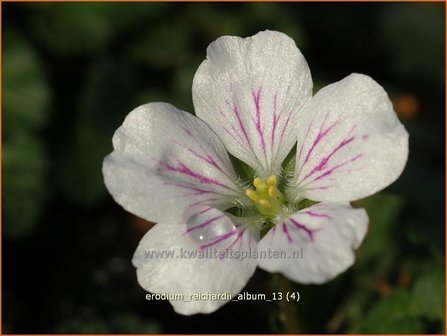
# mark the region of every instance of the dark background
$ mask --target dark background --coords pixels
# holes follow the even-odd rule
[[[250,36],[263,29],[279,30],[293,37],[309,63],[316,90],[353,72],[368,74],[385,87],[410,135],[410,157],[402,177],[385,191],[355,204],[367,208],[370,218],[370,229],[353,268],[327,284],[319,286],[293,285],[303,298],[296,306],[299,331],[309,333],[444,333],[444,214],[445,132],[444,3],[342,3],[336,4],[280,3],[218,4],[194,3],[3,3],[3,103],[2,107],[3,229],[2,243],[3,259],[3,333],[10,333],[263,333],[288,331],[279,323],[277,304],[262,302],[230,303],[214,314],[186,317],[175,314],[168,302],[147,302],[130,261],[137,244],[150,225],[126,212],[114,202],[104,187],[101,171],[102,160],[112,150],[111,135],[134,107],[150,101],[166,101],[192,113],[191,84],[195,70],[204,58],[207,45],[221,35]],[[246,289],[250,293],[270,293],[277,288],[268,273],[258,270]]]

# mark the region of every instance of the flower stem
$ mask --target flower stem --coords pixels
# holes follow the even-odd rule
[[[292,334],[296,334],[300,333],[299,328],[297,317],[297,313],[296,309],[295,302],[286,300],[287,293],[293,292],[293,287],[292,289],[291,283],[287,278],[280,274],[276,274],[272,276],[274,277],[273,282],[278,291],[282,293],[282,299],[278,301],[278,313],[277,317],[282,326],[285,333]]]

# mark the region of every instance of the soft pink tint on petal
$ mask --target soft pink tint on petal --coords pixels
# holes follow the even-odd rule
[[[299,199],[306,198],[318,201],[351,201],[371,195],[387,186],[399,177],[406,163],[408,154],[408,134],[396,116],[391,103],[383,88],[369,77],[364,75],[353,74],[338,82],[323,88],[312,99],[301,116],[298,128],[298,135],[295,180],[288,192],[291,196]]]
[[[259,176],[264,177],[279,171],[280,165],[296,142],[296,130],[299,113],[311,97],[312,83],[310,72],[305,60],[292,39],[280,32],[265,31],[248,38],[225,36],[218,39],[208,47],[207,58],[199,67],[193,81],[193,98],[196,114],[210,125],[232,154],[256,169]]]
[[[348,205],[321,203],[295,213],[278,223],[258,244],[258,253],[267,255],[275,253],[282,258],[260,258],[258,262],[260,267],[268,271],[281,273],[294,281],[307,284],[312,283],[316,284],[323,283],[332,279],[352,265],[354,261],[354,254],[353,249],[358,248],[367,231],[368,218],[364,209],[353,209]]]

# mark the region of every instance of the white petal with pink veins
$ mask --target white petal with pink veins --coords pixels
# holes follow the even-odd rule
[[[295,179],[288,192],[297,198],[307,198],[318,201],[351,201],[371,195],[389,185],[399,177],[405,166],[408,154],[408,134],[393,110],[392,104],[383,88],[368,76],[353,74],[340,81],[321,89],[312,99],[302,114],[299,122]]]
[[[265,31],[248,38],[225,36],[218,39],[208,47],[207,58],[200,66],[195,75],[193,82],[193,98],[196,114],[205,121],[218,135],[232,154],[256,169],[259,176],[266,177],[278,171],[282,162],[296,142],[298,115],[311,96],[312,84],[311,76],[307,63],[291,38],[281,32]]]
[[[225,209],[233,206],[233,200],[243,194],[236,182],[237,178],[224,147],[218,138],[203,121],[168,104],[160,103],[152,103],[137,108],[127,116],[123,124],[116,132],[113,138],[114,151],[104,160],[103,170],[106,186],[116,201],[129,211],[147,220],[157,222],[161,221],[166,222],[178,221],[189,207],[198,205],[209,204]]]
[[[186,233],[197,242],[201,249],[212,248],[223,250],[238,250],[240,249],[247,250],[256,245],[259,232],[257,229],[249,228],[247,219],[243,217],[237,217],[227,213],[224,213],[215,208],[207,206],[198,206],[191,209],[185,213],[185,218],[188,218],[186,222]]]
[[[352,208],[348,205],[321,203],[295,213],[279,223],[272,229],[267,234],[258,245],[258,253],[267,255],[268,251],[282,257],[270,259],[261,257],[258,262],[260,268],[272,272],[279,272],[294,281],[305,284],[320,284],[332,279],[352,265],[354,261],[354,249],[359,247],[367,231],[368,218],[365,210]]]
[[[229,301],[227,300],[195,300],[193,294],[219,294],[230,293],[235,296],[242,290],[256,269],[256,260],[250,258],[250,251],[256,248],[258,234],[234,223],[225,215],[216,209],[202,206],[192,217],[186,225],[171,225],[164,223],[155,225],[142,239],[132,260],[137,270],[138,282],[143,288],[152,293],[167,293],[183,295],[184,300],[170,300],[176,312],[186,315],[201,313],[211,313]],[[174,253],[172,258],[154,257],[163,251],[170,251],[164,253]],[[239,253],[239,257],[235,254],[230,257],[229,250]],[[200,257],[199,251],[203,253],[205,257]],[[246,253],[244,258],[241,257],[243,252]]]

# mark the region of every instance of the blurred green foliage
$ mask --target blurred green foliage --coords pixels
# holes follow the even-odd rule
[[[373,291],[368,294],[363,292],[357,308],[355,299],[351,303],[350,311],[347,315],[351,325],[350,332],[363,334],[374,333],[407,333],[416,334],[433,332],[432,328],[441,327],[444,316],[444,265],[438,260],[428,264],[421,264],[426,268],[421,270],[419,258],[413,256],[412,265],[402,266],[393,279],[387,278],[391,274],[396,273],[395,266],[399,265],[402,251],[396,249],[400,246],[392,242],[403,238],[398,236],[403,232],[399,226],[400,213],[403,209],[404,202],[402,198],[384,193],[380,193],[356,203],[356,206],[363,207],[367,210],[370,220],[370,229],[363,245],[359,252],[356,267],[361,273],[357,278],[358,284],[369,286]],[[377,293],[384,298],[371,305],[367,300],[375,301]],[[368,309],[362,309],[360,305],[368,307]],[[410,272],[406,267],[412,267]],[[406,278],[411,276],[415,279]]]
[[[3,113],[3,137],[3,170],[6,177],[3,184],[4,204],[4,234],[13,237],[19,237],[27,234],[32,228],[41,211],[46,194],[45,179],[47,164],[47,158],[44,147],[44,141],[39,133],[47,120],[48,115],[49,89],[44,78],[43,71],[35,53],[29,43],[14,30],[7,30],[4,36],[5,43],[8,47],[3,54]]]
[[[393,243],[393,235],[399,223],[399,215],[403,207],[405,202],[403,198],[392,194],[380,193],[353,204],[357,207],[366,209],[369,217],[370,223],[368,234],[362,245],[361,254],[358,259],[358,263],[367,267],[372,263],[376,263],[377,261],[390,262],[389,258],[381,258],[385,255],[392,256],[396,255],[396,251],[392,250],[397,247]]]
[[[27,7],[34,12],[29,18],[35,30],[35,36],[38,41],[45,44],[50,50],[56,54],[71,57],[78,55],[96,53],[100,53],[120,35],[140,24],[146,20],[150,20],[152,16],[157,15],[158,11],[167,5],[162,3],[153,4],[149,10],[144,10],[143,6],[135,6],[123,5],[127,7],[124,10],[122,4],[109,4],[105,6],[99,3],[91,3],[87,4],[77,3],[69,5],[63,5],[55,6],[51,4],[31,4]]]
[[[444,13],[435,6],[428,4],[419,8],[412,6],[404,6],[391,8],[383,13],[381,29],[383,34],[385,43],[391,46],[396,46],[395,50],[390,56],[390,61],[388,65],[390,70],[401,76],[407,77],[416,75],[430,81],[436,81],[442,85],[444,81],[444,73],[443,71],[445,60],[441,52],[436,54],[432,53],[432,49],[443,50],[445,41],[444,36]],[[415,41],[417,41],[418,48],[414,48]],[[419,15],[420,10],[424,11],[424,15]]]
[[[444,4],[377,3],[371,4],[243,3],[7,3],[3,5],[3,189],[4,331],[12,333],[265,333],[286,331],[279,322],[276,303],[260,302],[230,303],[212,315],[185,317],[175,314],[167,302],[145,302],[143,290],[138,286],[130,258],[147,225],[126,213],[111,199],[104,186],[101,172],[102,160],[112,150],[111,137],[132,108],[150,101],[166,101],[192,113],[191,84],[196,69],[204,58],[207,45],[221,35],[248,36],[265,29],[282,31],[294,39],[310,65],[316,90],[353,72],[368,73],[385,87],[410,135],[410,157],[404,173],[399,180],[384,192],[356,202],[354,206],[366,208],[370,219],[369,231],[352,268],[329,283],[319,286],[292,285],[292,289],[300,291],[302,300],[296,305],[298,325],[303,333],[441,333],[445,331],[444,220],[445,129]],[[271,275],[258,270],[245,290],[255,293],[271,293]],[[398,107],[402,94],[412,97],[415,106]],[[239,162],[240,170],[250,177],[251,170]]]

